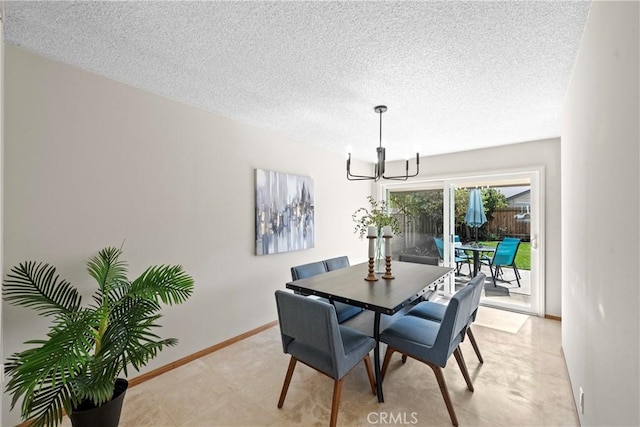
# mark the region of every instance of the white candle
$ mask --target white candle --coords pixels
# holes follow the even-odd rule
[[[374,258],[374,240],[376,239],[370,238],[369,239],[369,258]]]
[[[386,237],[391,237],[393,236],[392,231],[392,227],[390,226],[384,226],[383,229],[383,236]]]
[[[385,237],[385,256],[387,257],[391,257],[391,238],[389,237]]]
[[[374,225],[370,225],[368,228],[368,236],[371,237],[377,237],[377,229]]]

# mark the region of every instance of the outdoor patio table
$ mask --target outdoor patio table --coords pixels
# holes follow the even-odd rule
[[[488,246],[477,245],[479,246],[471,245],[460,245],[455,248],[466,251],[473,251],[473,264],[474,262],[473,276],[471,277],[475,277],[480,269],[480,253],[492,253],[496,251],[496,247]]]
[[[430,285],[438,282],[453,271],[453,268],[397,261],[392,262],[392,273],[396,279],[384,279],[378,274],[378,280],[372,282],[364,280],[368,273],[368,263],[363,263],[287,283],[286,287],[305,295],[314,295],[360,307],[374,312],[374,338],[376,342],[376,347],[374,351],[375,372],[378,401],[383,402],[382,382],[380,376],[380,352],[379,346],[380,320],[381,314],[393,315],[412,301],[422,296]]]

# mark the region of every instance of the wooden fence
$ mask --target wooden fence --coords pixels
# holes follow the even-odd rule
[[[493,212],[493,219],[480,228],[479,239],[485,239],[494,238],[501,239],[506,236],[517,237],[524,241],[530,241],[530,230],[529,215],[520,208],[502,208]],[[394,249],[417,247],[423,249],[432,247],[432,237],[437,236],[441,237],[443,233],[443,222],[442,217],[431,218],[426,215],[418,215],[407,225],[402,215],[397,215],[400,222],[402,233],[394,242]],[[458,225],[455,232],[465,241],[473,240],[475,230],[465,225]]]
[[[504,208],[493,211],[493,218],[486,226],[487,231],[501,238],[505,236],[518,237],[524,240],[529,240],[530,236],[530,215],[517,208]]]

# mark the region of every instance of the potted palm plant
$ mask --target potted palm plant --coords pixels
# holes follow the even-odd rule
[[[127,280],[127,264],[120,260],[121,249],[107,247],[88,260],[88,271],[98,284],[91,303],[83,305],[78,291],[67,281],[60,279],[54,267],[46,263],[29,261],[12,268],[3,284],[3,297],[9,304],[30,308],[52,320],[46,338],[27,341],[28,349],[15,353],[9,357],[5,366],[9,379],[5,390],[12,395],[12,409],[22,398],[21,413],[23,419],[32,421],[32,427],[59,425],[65,413],[70,415],[73,426],[117,426],[128,381],[119,377],[123,372],[126,377],[129,367],[139,370],[166,346],[174,346],[178,341],[174,338],[162,339],[153,332],[159,326],[161,303],[170,305],[184,302],[193,293],[193,279],[179,266],[150,266],[134,281]]]

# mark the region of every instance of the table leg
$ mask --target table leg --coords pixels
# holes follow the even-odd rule
[[[479,256],[479,251],[475,251],[474,249],[473,253],[474,259],[474,272],[473,277],[474,277],[478,274],[479,266],[479,261],[480,263]]]
[[[376,344],[374,351],[375,376],[378,401],[381,403],[384,402],[382,387],[381,375],[380,368],[380,325],[381,313],[376,310],[374,317],[374,337]]]

